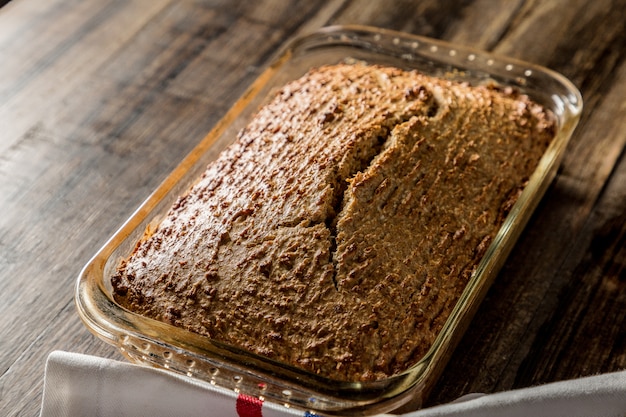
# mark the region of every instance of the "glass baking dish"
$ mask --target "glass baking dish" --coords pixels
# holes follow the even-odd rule
[[[326,28],[292,41],[215,127],[149,197],[88,263],[78,278],[75,297],[78,313],[90,331],[100,338],[118,347],[129,360],[197,378],[235,391],[290,407],[333,415],[366,415],[420,407],[458,342],[487,290],[546,189],[554,177],[568,141],[578,121],[582,106],[581,94],[567,79],[545,68],[419,36],[362,26],[339,26]],[[121,259],[127,257],[147,227],[156,225],[176,199],[201,175],[207,164],[235,139],[237,133],[276,88],[301,76],[312,67],[341,62],[356,60],[417,70],[431,75],[478,84],[487,82],[517,88],[555,113],[558,122],[557,133],[535,172],[492,243],[429,352],[417,363],[405,372],[375,382],[346,382],[331,380],[243,351],[234,346],[226,346],[196,334],[128,312],[113,301],[110,279]]]

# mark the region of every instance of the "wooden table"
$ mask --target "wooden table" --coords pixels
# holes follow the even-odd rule
[[[557,177],[489,293],[431,397],[429,404],[445,402],[471,392],[494,392],[626,368],[626,122],[626,0],[587,0],[538,1],[342,0],[283,1],[169,0],[12,0],[0,12],[0,416],[37,416],[41,405],[44,366],[47,355],[57,349],[122,359],[118,351],[93,337],[80,322],[73,305],[74,283],[81,267],[218,120],[289,38],[329,24],[367,24],[415,33],[501,53],[552,68],[570,78],[582,91],[586,107]]]

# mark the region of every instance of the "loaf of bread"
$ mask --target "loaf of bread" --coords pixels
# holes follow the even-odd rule
[[[148,231],[112,278],[115,301],[131,311],[335,380],[371,382],[406,370],[427,352],[491,242],[555,133],[554,115],[518,92],[493,86],[474,86],[389,67],[354,63],[314,68],[301,78],[284,86],[259,110],[234,143],[209,165],[195,185],[173,205],[157,229]]]

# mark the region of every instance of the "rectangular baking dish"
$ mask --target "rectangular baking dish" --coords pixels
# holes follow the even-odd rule
[[[555,174],[567,144],[576,125],[582,108],[581,94],[567,79],[545,68],[435,40],[381,29],[358,26],[326,27],[292,41],[215,127],[165,180],[84,267],[77,281],[75,299],[79,315],[90,331],[103,340],[118,347],[129,360],[197,378],[225,388],[290,407],[331,415],[368,415],[396,410],[400,407],[419,408],[441,372],[494,278]],[[201,174],[208,163],[233,141],[237,133],[276,88],[301,76],[313,66],[356,60],[418,70],[427,74],[478,84],[487,82],[518,89],[555,113],[558,123],[557,133],[524,191],[511,211],[430,350],[421,360],[405,372],[386,379],[368,383],[334,381],[248,353],[233,346],[226,346],[178,328],[137,315],[122,308],[113,301],[110,279],[120,259],[127,257],[148,226],[155,226],[173,203]]]

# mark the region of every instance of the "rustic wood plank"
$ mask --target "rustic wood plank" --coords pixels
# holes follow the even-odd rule
[[[0,340],[0,349],[3,353],[0,370],[4,371],[30,341],[18,329],[29,328],[33,336],[48,324],[50,311],[58,310],[58,303],[68,303],[63,295],[68,293],[71,276],[63,278],[63,263],[75,261],[76,253],[70,245],[62,244],[53,237],[71,242],[72,234],[65,229],[69,221],[88,215],[88,199],[80,201],[92,191],[88,188],[73,201],[63,198],[75,190],[82,191],[74,184],[89,167],[78,168],[88,148],[72,147],[73,140],[67,140],[59,131],[68,128],[63,119],[63,111],[77,112],[67,104],[77,104],[82,108],[91,98],[83,95],[80,104],[73,100],[81,90],[80,84],[62,83],[57,75],[84,74],[70,71],[76,65],[86,71],[91,62],[88,57],[76,63],[78,56],[62,31],[55,40],[45,43],[43,38],[32,44],[33,48],[49,48],[45,51],[34,50],[26,68],[2,67],[2,105],[0,112],[2,123],[2,158],[0,164],[2,194],[8,198],[3,203],[3,214],[0,224],[3,253],[2,263],[3,269],[2,286],[5,293],[12,295],[0,305],[0,329],[4,335]],[[84,17],[89,24],[66,27],[75,29],[80,37],[85,37],[87,52],[93,48],[89,35],[102,39],[104,45],[109,38],[107,30],[116,32],[122,25],[132,32],[145,23],[137,18],[134,26],[129,26],[128,18],[123,12],[139,13],[139,4],[135,3],[116,15],[106,8],[91,7],[92,15]],[[3,50],[3,62],[10,62],[11,51]],[[2,9],[0,17],[5,16],[10,9]],[[43,27],[43,36],[50,36],[48,29]],[[67,216],[67,207],[72,207],[73,215]],[[146,16],[150,16],[151,7],[145,7]],[[89,234],[89,229],[83,229],[82,233]],[[104,25],[104,21],[111,22],[110,26]],[[86,11],[79,9],[79,16]],[[84,83],[84,77],[76,77]],[[61,83],[68,89],[60,88]],[[156,7],[158,2],[150,2]]]
[[[568,281],[559,290],[557,305],[538,330],[536,337],[515,381],[517,385],[526,386],[550,381],[567,379],[626,368],[626,227],[626,190],[623,186],[626,182],[626,159],[622,158],[612,176],[613,180],[603,193],[596,207],[587,220],[580,236],[561,269]]]
[[[419,35],[445,39],[448,31],[462,20],[464,7],[466,2],[451,0],[439,1],[433,0],[421,1],[403,0],[394,2],[392,8],[388,3],[381,1],[362,2],[358,1],[349,1],[331,21],[335,24],[346,24],[357,23],[379,27],[403,31]]]

